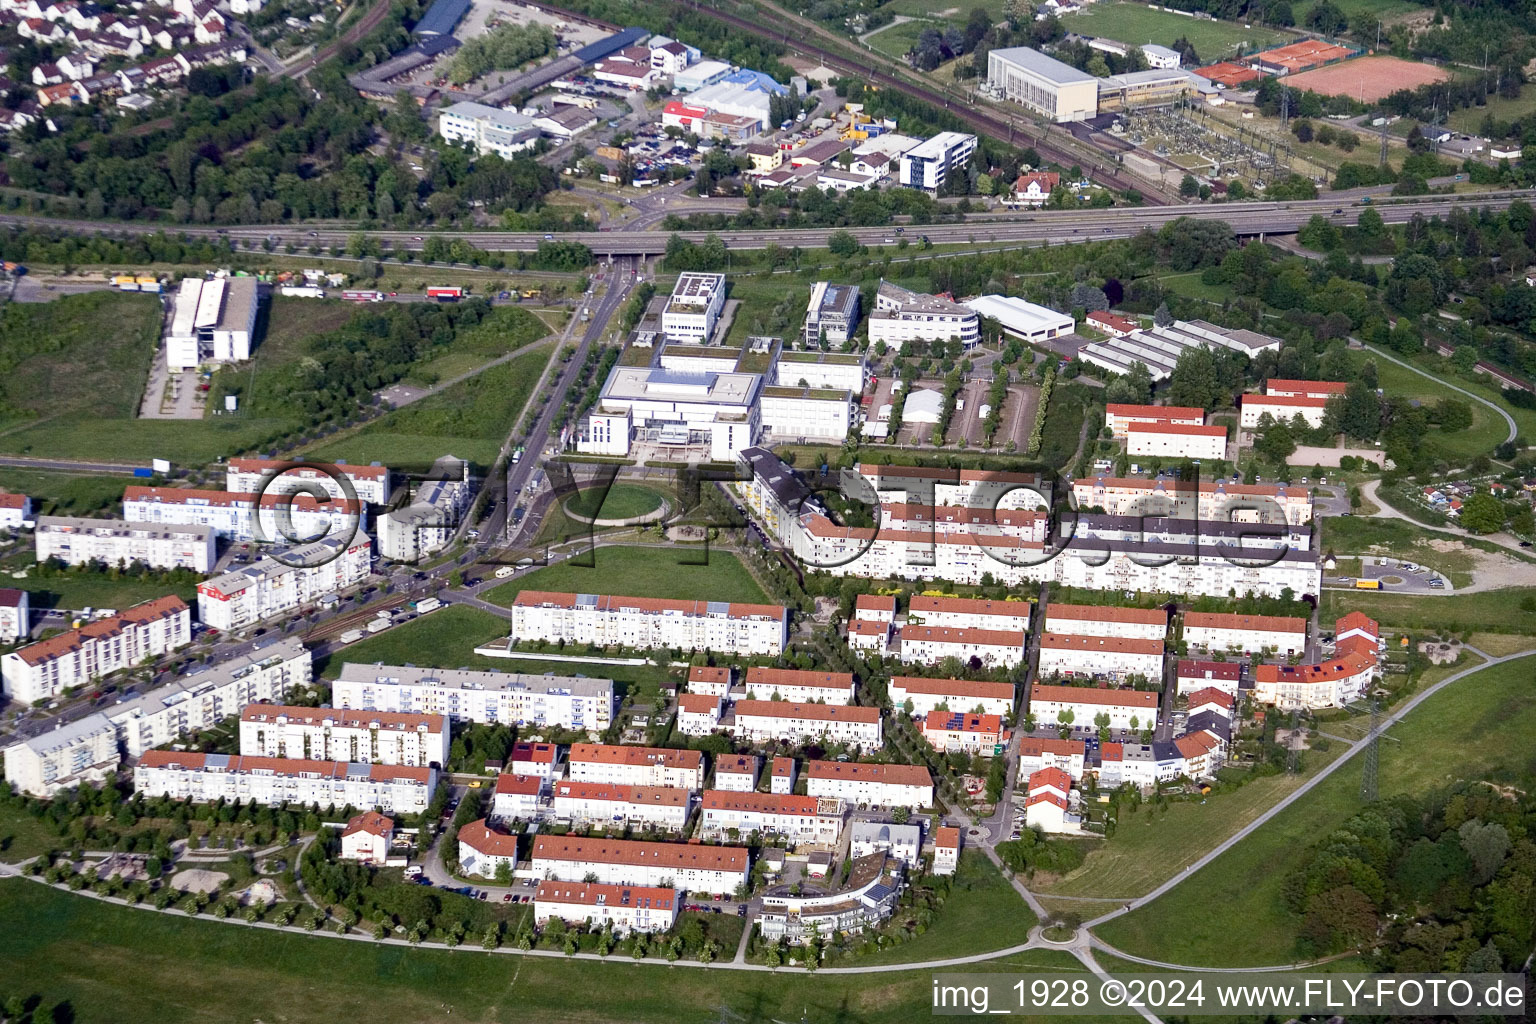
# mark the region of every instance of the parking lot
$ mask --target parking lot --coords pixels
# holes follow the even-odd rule
[[[1359,579],[1380,581],[1382,589],[1396,592],[1427,594],[1452,592],[1454,588],[1448,579],[1433,569],[1410,562],[1405,562],[1390,558],[1362,557]],[[1329,586],[1348,588],[1356,586],[1356,578],[1348,576],[1329,577],[1325,582]]]

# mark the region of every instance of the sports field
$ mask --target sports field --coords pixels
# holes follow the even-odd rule
[[[1137,46],[1149,43],[1170,46],[1180,37],[1187,38],[1204,64],[1234,55],[1241,44],[1246,52],[1290,41],[1291,35],[1256,25],[1249,27],[1233,22],[1197,19],[1131,2],[1099,2],[1079,13],[1062,17],[1060,21],[1069,31],[1110,39]]]
[[[1449,72],[1431,65],[1390,56],[1367,56],[1290,76],[1286,80],[1291,87],[1330,96],[1346,95],[1360,102],[1374,102],[1396,91],[1446,81],[1450,76]]]

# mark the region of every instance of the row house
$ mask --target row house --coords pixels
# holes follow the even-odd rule
[[[151,750],[144,753],[134,771],[134,790],[146,797],[164,796],[193,802],[240,801],[271,805],[290,804],[313,805],[320,807],[373,809],[388,814],[419,814],[425,812],[437,787],[438,773],[433,768],[208,754],[198,752]]]
[[[686,693],[679,696],[676,726],[678,732],[684,735],[695,736],[704,736],[720,728],[725,702],[724,698],[716,695],[695,693]]]
[[[1270,649],[1282,656],[1298,655],[1305,651],[1307,640],[1307,619],[1299,617],[1251,615],[1223,613],[1186,612],[1183,621],[1183,639],[1188,645],[1210,650],[1239,652],[1247,654]]]
[[[1047,768],[1056,768],[1065,772],[1074,780],[1081,780],[1085,767],[1086,749],[1084,741],[1027,736],[1020,739],[1019,750],[1020,773],[1032,772]],[[1047,728],[1052,724],[1047,722],[1042,725]]]
[[[843,804],[839,798],[708,790],[703,793],[700,834],[705,840],[745,836],[756,833],[764,837],[779,837],[796,846],[804,843],[830,847],[836,844],[842,828]]]
[[[1238,662],[1221,662],[1193,659],[1180,659],[1176,666],[1176,692],[1181,695],[1192,690],[1216,688],[1233,695],[1237,694],[1241,685],[1242,664]]]
[[[861,618],[854,618],[847,624],[846,641],[851,649],[862,651],[875,656],[883,656],[888,650],[894,638],[896,628],[890,623]]]
[[[676,921],[680,904],[678,891],[672,888],[575,882],[545,881],[540,883],[534,897],[534,923],[541,928],[554,918],[573,926],[586,926],[595,930],[610,929],[617,937],[633,933],[656,933],[669,931]]]
[[[301,607],[364,582],[371,575],[371,539],[359,531],[349,535],[331,536],[287,549],[281,558],[267,557],[255,563],[198,585],[199,619],[208,626],[227,631],[238,630],[280,615],[291,615]]]
[[[1078,479],[1073,484],[1073,499],[1079,510],[1098,508],[1111,515],[1159,516],[1216,521],[1283,523],[1298,526],[1312,521],[1313,501],[1307,487],[1278,484],[1241,484],[1224,480],[1180,481],[1161,476],[1154,478],[1135,477],[1125,478],[1095,476]]]
[[[1101,677],[1119,679],[1139,674],[1149,680],[1161,680],[1165,646],[1161,639],[1133,639],[1114,637],[1072,635],[1046,632],[1039,639],[1038,676],[1045,677],[1053,675]]]
[[[848,744],[866,750],[879,748],[883,741],[880,708],[845,705],[811,704],[761,700],[744,700],[736,702],[729,731],[737,738],[754,743],[781,741],[796,743],[807,740]]]
[[[1130,424],[1200,426],[1204,425],[1205,410],[1197,407],[1182,407],[1110,403],[1106,406],[1105,425],[1111,429],[1113,437],[1120,439],[1128,438]]]
[[[612,679],[477,670],[424,668],[418,666],[346,663],[332,686],[332,703],[338,707],[380,711],[442,713],[455,722],[474,722],[544,729],[570,729],[598,736],[609,728],[618,705]]]
[[[1167,633],[1168,617],[1166,610],[1161,608],[1150,609],[1068,604],[1052,602],[1047,607],[1044,629],[1048,633],[1148,640],[1163,640]]]
[[[1342,656],[1318,664],[1297,666],[1262,664],[1253,669],[1254,700],[1284,709],[1313,709],[1343,706],[1364,696],[1380,671],[1376,657],[1355,653],[1347,653]]]
[[[1155,729],[1158,721],[1158,694],[1154,692],[1051,685],[1037,683],[1032,686],[1029,701],[1029,711],[1038,724],[1048,728],[1063,720],[1062,714],[1070,714],[1074,730],[1090,732],[1096,730],[1096,718],[1101,713],[1108,713],[1110,729]]]
[[[837,797],[852,806],[903,808],[914,810],[933,806],[933,780],[928,768],[919,765],[849,762],[830,760],[807,761],[805,773],[808,795],[818,797]]]
[[[184,647],[191,641],[191,610],[179,597],[167,596],[136,605],[119,614],[102,617],[80,627],[6,653],[0,660],[0,676],[4,683],[4,692],[12,699],[25,705],[55,697],[67,689],[85,684]]]
[[[1231,694],[1214,686],[1191,691],[1187,696],[1187,713],[1190,719],[1207,711],[1213,712],[1231,722],[1236,713],[1236,698]]]
[[[715,696],[725,698],[732,696],[734,673],[730,666],[691,666],[689,670],[687,688],[689,693],[694,694]]]
[[[763,759],[757,755],[745,754],[728,754],[716,756],[713,782],[715,790],[731,792],[751,792],[756,790]]]
[[[307,687],[312,679],[312,654],[297,637],[287,637],[258,644],[236,655],[180,676],[169,684],[132,697],[105,711],[117,730],[118,739],[129,757],[139,757],[149,749],[174,743],[191,733],[218,725],[250,704],[280,701],[300,687]]]
[[[938,627],[908,624],[899,631],[900,659],[908,663],[935,665],[950,657],[958,658],[962,663],[969,663],[973,658],[986,667],[1012,667],[1024,660],[1025,634],[1021,631],[978,628]]]
[[[894,595],[861,594],[856,597],[853,610],[853,620],[858,621],[868,621],[889,624],[894,623],[897,612],[897,601]]]
[[[933,711],[967,711],[1005,717],[1013,713],[1016,695],[1013,683],[897,676],[889,680],[888,691],[892,706],[916,717],[923,717]]]
[[[568,757],[570,779],[577,781],[655,786],[698,790],[703,788],[705,769],[703,753],[695,750],[577,743],[571,746]]]
[[[679,832],[685,827],[693,805],[692,790],[683,788],[629,785],[561,780],[554,783],[551,790],[551,808],[555,819],[577,828],[590,826],[648,828]]]
[[[498,822],[541,822],[548,808],[553,780],[544,775],[525,775],[504,773],[499,775],[493,788],[490,818]]]
[[[37,90],[37,103],[42,107],[79,105],[89,102],[89,94],[80,82],[67,82],[59,84],[46,86]]]
[[[990,630],[1028,632],[1033,604],[1027,601],[1005,601],[914,595],[909,602],[907,623],[932,626],[980,628]]]
[[[779,700],[795,703],[851,704],[854,698],[854,682],[852,674],[784,669],[755,666],[748,668],[745,678],[746,700]]]
[[[681,601],[664,599],[525,591],[519,594],[512,609],[512,635],[515,640],[576,643],[603,646],[615,645],[635,649],[675,648],[685,650],[708,650],[737,655],[782,654],[788,640],[788,611],[784,606],[710,601]]]
[[[770,766],[770,792],[779,795],[786,795],[794,792],[798,770],[796,759],[786,756],[774,756]]]
[[[502,771],[509,774],[536,776],[552,780],[561,776],[563,771],[559,759],[560,747],[553,743],[530,741],[521,741],[514,744],[503,763]]]
[[[944,752],[962,752],[987,755],[1004,742],[1004,731],[1001,718],[996,715],[953,712],[936,710],[928,713],[920,723],[920,733],[937,750]]]
[[[267,757],[396,765],[443,767],[448,763],[450,731],[445,715],[389,712],[365,712],[326,707],[320,708],[254,703],[242,709],[239,728],[240,753]]]
[[[593,875],[598,883],[668,886],[693,892],[730,893],[747,884],[750,868],[750,850],[743,847],[541,835],[534,838],[530,866],[535,877],[564,881],[582,881]],[[461,831],[461,848],[465,841]]]

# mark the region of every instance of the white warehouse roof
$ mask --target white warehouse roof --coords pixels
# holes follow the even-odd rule
[[[1015,47],[992,50],[991,54],[1025,69],[1058,85],[1065,84],[1096,81],[1095,77],[1070,65],[1049,56],[1031,47]]]
[[[984,295],[965,300],[962,304],[981,316],[995,319],[1011,332],[1026,335],[1033,335],[1045,330],[1075,330],[1075,322],[1071,316],[1028,301],[1022,298],[997,295]]]

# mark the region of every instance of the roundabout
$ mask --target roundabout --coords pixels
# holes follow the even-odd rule
[[[669,509],[669,504],[660,492],[648,487],[627,483],[615,483],[604,495],[598,487],[585,489],[567,498],[562,506],[566,515],[579,522],[600,527],[639,525],[654,522],[665,517]]]

